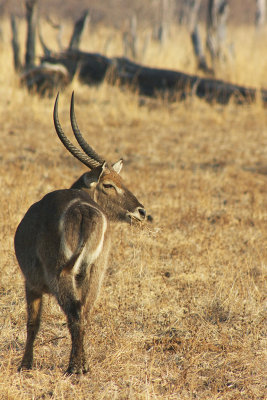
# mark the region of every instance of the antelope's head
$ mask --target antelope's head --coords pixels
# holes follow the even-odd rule
[[[71,99],[70,114],[72,129],[78,143],[83,151],[79,149],[71,143],[64,133],[60,124],[58,116],[58,94],[55,102],[54,111],[54,122],[55,128],[60,140],[70,153],[89,168],[91,170],[83,174],[71,187],[73,189],[78,189],[87,191],[92,199],[101,206],[111,220],[124,220],[129,222],[133,220],[142,221],[146,219],[146,212],[143,206],[125,185],[122,178],[119,176],[123,163],[122,159],[109,166],[102,157],[98,155],[88,143],[84,139],[78,127],[75,116],[74,107],[74,92]]]

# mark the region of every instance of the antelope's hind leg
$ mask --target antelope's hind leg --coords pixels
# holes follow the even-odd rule
[[[27,336],[25,349],[23,357],[20,365],[18,371],[22,369],[31,369],[33,360],[33,345],[40,326],[41,313],[42,309],[42,293],[38,293],[28,287],[26,282],[25,286],[27,306]]]
[[[75,289],[72,275],[67,273],[63,273],[59,280],[59,298],[58,300],[60,305],[67,317],[68,326],[71,337],[72,344],[68,368],[67,367],[66,373],[67,375],[74,374],[79,374],[88,372],[89,369],[87,365],[84,348],[84,340],[85,324],[83,312],[84,307],[81,301],[77,297],[75,293]]]

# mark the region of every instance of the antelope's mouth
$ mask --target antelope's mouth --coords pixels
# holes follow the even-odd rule
[[[126,218],[127,216],[131,221],[135,221],[142,222],[146,219],[146,212],[144,208],[139,207],[133,212],[129,212],[129,210],[126,214]]]

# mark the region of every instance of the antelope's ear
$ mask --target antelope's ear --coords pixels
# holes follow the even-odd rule
[[[85,173],[83,177],[84,183],[86,187],[91,188],[95,186],[96,186],[104,172],[107,169],[106,164],[107,163],[103,163],[103,164],[95,168],[89,172]]]
[[[112,167],[117,174],[119,174],[122,168],[123,164],[123,160],[121,158],[120,160],[113,164]]]

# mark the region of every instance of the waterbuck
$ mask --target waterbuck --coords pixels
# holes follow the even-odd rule
[[[27,307],[27,337],[25,351],[19,369],[31,369],[33,361],[33,345],[40,323],[43,293],[48,293],[54,295],[66,316],[71,337],[72,345],[67,374],[87,372],[88,368],[84,350],[84,340],[86,319],[98,296],[105,271],[110,247],[110,239],[112,228],[111,222],[126,221],[130,222],[134,220],[143,221],[146,217],[146,212],[143,206],[132,193],[128,190],[119,174],[122,166],[122,159],[110,166],[94,151],[84,139],[77,125],[74,110],[74,98],[72,94],[70,112],[72,129],[81,149],[73,145],[65,135],[61,127],[58,117],[58,95],[55,102],[53,118],[56,131],[60,139],[69,152],[87,166],[90,170],[82,175],[69,189],[53,191],[31,206],[18,226],[15,236],[15,250],[17,259],[25,278],[25,283]]]

